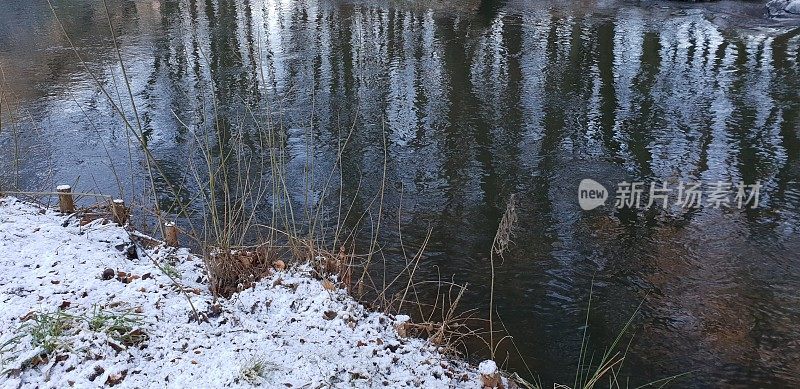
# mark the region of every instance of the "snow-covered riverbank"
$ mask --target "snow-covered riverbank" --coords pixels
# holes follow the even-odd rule
[[[396,331],[397,318],[367,311],[342,290],[328,290],[300,266],[290,271],[279,272],[215,306],[205,283],[201,260],[183,249],[156,248],[145,255],[133,249],[125,229],[97,221],[81,227],[57,213],[10,198],[0,199],[0,372],[0,387],[94,387],[114,384],[123,387],[246,387],[260,383],[270,387],[314,388],[327,387],[480,387],[479,372],[462,361],[449,360],[424,340],[400,338]],[[151,260],[155,260],[182,284],[183,292]],[[189,300],[204,321],[196,322]]]

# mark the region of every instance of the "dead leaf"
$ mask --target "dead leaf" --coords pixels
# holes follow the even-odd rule
[[[326,279],[325,278],[322,282],[322,284],[323,288],[329,291],[331,291],[335,290],[335,285],[330,280]]]
[[[396,325],[395,328],[397,332],[398,336],[402,337],[404,338],[408,336],[408,327],[407,323],[404,322]]]
[[[147,334],[141,329],[137,328],[127,333],[123,336],[123,344],[129,347],[142,342],[148,338]]]
[[[110,268],[107,268],[103,271],[102,276],[102,280],[109,280],[113,278],[114,278],[115,271],[114,270]]]
[[[126,376],[127,374],[127,370],[123,370],[122,372],[118,373],[110,374],[107,378],[105,384],[110,386],[114,386],[122,382]]]
[[[109,346],[117,352],[121,352],[125,349],[123,347],[118,344],[112,341],[108,341]]]
[[[48,359],[47,358],[40,355],[35,357],[30,360],[30,365],[34,367],[42,364],[46,364],[48,361]]]
[[[95,381],[94,380],[105,372],[105,369],[102,367],[98,365],[94,367],[94,371],[93,373],[89,375],[88,379],[91,381]]]
[[[31,311],[29,312],[21,317],[20,316],[20,321],[23,322],[24,322],[33,318],[36,314],[36,312],[35,311]]]

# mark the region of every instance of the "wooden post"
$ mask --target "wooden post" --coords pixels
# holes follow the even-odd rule
[[[112,211],[113,221],[120,225],[120,226],[124,225],[127,220],[127,211],[125,207],[125,202],[121,199],[114,199],[112,202]]]
[[[59,194],[59,208],[60,212],[65,213],[74,213],[75,209],[71,186],[67,185],[59,185],[56,189]]]
[[[178,241],[178,230],[175,223],[171,222],[165,222],[164,225],[165,243],[166,241],[167,246],[174,247],[178,247],[179,242]]]

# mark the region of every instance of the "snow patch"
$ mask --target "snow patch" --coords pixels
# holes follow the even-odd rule
[[[428,341],[399,337],[395,329],[396,320],[411,320],[402,314],[393,318],[366,309],[341,290],[327,291],[319,281],[311,277],[309,266],[297,266],[292,270],[277,273],[226,300],[216,301],[208,290],[201,259],[184,249],[160,247],[145,252],[133,247],[128,232],[114,224],[95,221],[83,227],[53,212],[10,198],[0,199],[0,373],[0,387],[93,387],[114,384],[119,387],[247,387],[260,383],[273,387],[480,387],[478,371],[463,361],[447,359]],[[144,335],[136,341],[122,342],[103,326],[105,316],[132,320],[123,332]],[[45,358],[37,358],[45,351],[40,334],[32,329],[50,316],[67,324],[47,336],[53,351]],[[152,262],[176,275],[181,285],[175,285]],[[490,369],[481,363],[481,371]]]
[[[498,369],[496,363],[492,360],[485,360],[479,364],[478,369],[479,373],[483,375],[492,375],[496,373],[497,373]]]

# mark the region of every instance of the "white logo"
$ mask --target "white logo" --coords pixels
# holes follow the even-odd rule
[[[649,189],[647,183],[623,181],[617,184],[613,207],[619,209],[625,208],[634,209],[649,209],[660,202],[660,206],[665,210],[674,205],[685,208],[735,208],[742,209],[760,207],[760,190],[763,186],[760,181],[750,184],[739,182],[735,183],[719,181],[705,186],[699,182],[678,182],[676,188],[671,188],[668,182],[650,182]],[[584,210],[591,210],[604,205],[610,193],[599,183],[591,179],[583,179],[580,183],[578,189],[578,198],[580,207]],[[670,201],[674,197],[675,201]]]
[[[591,210],[605,204],[605,202],[608,197],[608,192],[604,186],[597,182],[591,179],[583,179],[580,183],[578,189],[578,200],[580,207],[584,210]]]

